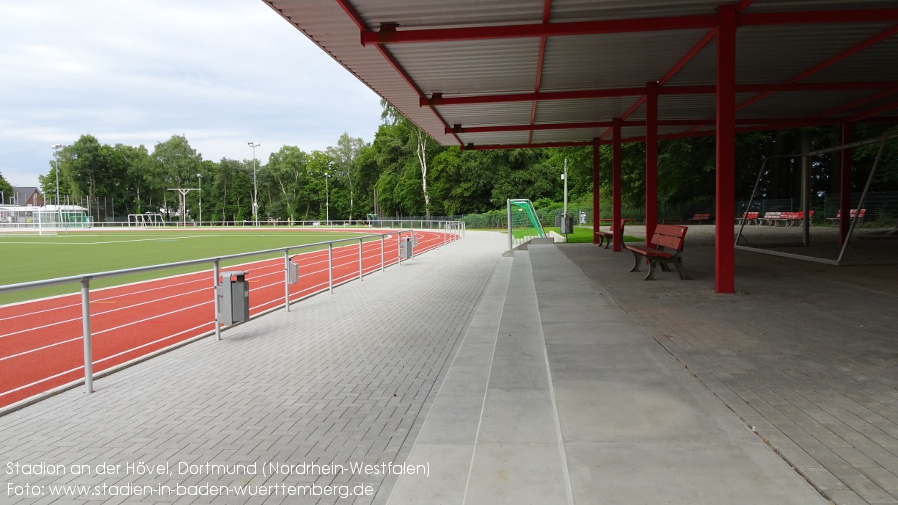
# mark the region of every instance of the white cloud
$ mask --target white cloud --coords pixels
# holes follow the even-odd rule
[[[175,134],[184,134],[205,159],[248,159],[253,155],[246,142],[261,142],[255,153],[261,160],[284,145],[296,145],[307,151],[333,146],[342,132],[371,141],[381,118],[378,97],[259,0],[47,0],[39,2],[0,0],[0,145],[0,173],[14,185],[35,185],[39,174],[47,173],[54,143],[71,143],[84,134],[92,134],[104,143],[145,144],[149,149]]]

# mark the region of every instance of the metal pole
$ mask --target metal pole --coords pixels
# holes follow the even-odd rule
[[[290,264],[289,249],[284,251],[285,257],[285,262],[284,266],[285,274],[285,308],[286,312],[289,312],[289,296],[290,274]]]
[[[410,231],[410,235],[409,239],[411,247],[411,259],[414,259],[414,255],[415,243],[414,245],[415,239],[415,235],[413,229]]]
[[[397,253],[398,263],[401,267],[402,259],[402,232],[398,232],[397,235],[398,239],[397,248]]]
[[[511,204],[511,200],[507,198],[507,216],[508,238],[508,249],[509,251],[513,250],[513,242],[512,227]]]
[[[59,191],[59,178],[58,155],[58,149],[63,146],[60,144],[53,144],[54,154],[55,167],[56,185],[56,199],[57,217],[57,221],[60,222],[62,218],[61,213]]]
[[[221,332],[219,320],[220,308],[219,291],[220,293],[219,279],[220,265],[219,260],[213,260],[213,273],[214,279],[213,281],[214,285],[213,289],[214,295],[214,309],[215,313],[214,318],[215,335],[217,340],[221,340]]]
[[[256,171],[256,163],[255,148],[261,145],[260,144],[252,141],[247,143],[253,149],[253,186],[254,190],[253,195],[253,206],[254,226],[258,227],[258,205],[257,194]]]
[[[328,266],[329,288],[329,292],[333,295],[333,244],[332,242],[328,244]]]
[[[201,188],[202,180],[202,174],[197,174],[197,176],[199,180],[199,226],[203,225],[202,224],[202,192]]]
[[[365,272],[365,268],[363,264],[362,263],[362,239],[359,239],[359,280],[361,281],[365,280],[364,278]]]
[[[81,281],[82,316],[83,336],[85,384],[86,392],[91,394],[93,391],[92,354],[89,299],[89,289],[90,277],[84,277]]]
[[[383,272],[385,268],[385,245],[386,235],[382,235],[381,244],[381,272]]]

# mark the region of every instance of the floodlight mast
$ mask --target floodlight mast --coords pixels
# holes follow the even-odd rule
[[[56,182],[56,206],[58,217],[57,227],[60,221],[61,223],[61,211],[59,199],[59,178],[58,155],[59,150],[62,146],[62,144],[55,144],[51,147],[54,149],[55,174]]]
[[[195,175],[197,175],[199,183],[198,185],[199,197],[199,226],[202,226],[202,192],[201,188],[202,182],[202,174],[199,173]]]
[[[258,227],[258,208],[257,195],[256,172],[256,163],[255,148],[261,144],[251,141],[247,143],[253,150],[253,189],[254,187],[253,196],[253,206],[254,226]]]

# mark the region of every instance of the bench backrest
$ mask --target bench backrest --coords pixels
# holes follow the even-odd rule
[[[701,219],[708,219],[710,218],[710,214],[695,214],[693,218],[694,219],[696,220]]]
[[[758,218],[760,213],[758,212],[746,212],[744,213],[743,214],[743,218],[751,220],[752,219],[756,219]]]
[[[853,219],[858,212],[858,209],[850,209],[850,217]],[[867,209],[860,209],[860,212],[859,217],[863,218],[865,214],[866,210]],[[840,208],[837,212],[837,218],[841,218],[841,210]]]
[[[669,225],[657,224],[650,243],[654,245],[665,247],[679,251],[682,250],[685,234],[689,227],[676,225]]]
[[[783,213],[778,211],[769,211],[764,214],[764,218],[769,218],[773,219],[781,217]]]

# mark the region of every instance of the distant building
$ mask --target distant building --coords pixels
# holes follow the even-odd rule
[[[44,206],[44,198],[38,187],[13,187],[14,192],[7,204],[23,206]]]

